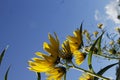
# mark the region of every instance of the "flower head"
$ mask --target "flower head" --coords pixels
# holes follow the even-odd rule
[[[85,33],[86,37],[87,40],[91,40],[90,33],[88,31]]]
[[[30,65],[29,70],[36,72],[47,72],[48,71],[55,66],[57,61],[55,56],[55,59],[54,56],[49,56],[44,54],[40,52],[37,52],[36,55],[40,57],[38,58],[36,57],[32,59],[34,60],[30,61],[29,62],[29,67]]]
[[[110,45],[113,45],[114,43],[113,39],[112,41],[109,42]]]
[[[103,23],[102,25],[101,23],[97,25],[99,29],[102,29],[103,27]]]
[[[55,67],[51,69],[51,70],[46,73],[48,75],[47,80],[62,80],[63,75],[66,73],[66,69],[63,67]]]
[[[90,75],[85,73],[86,74],[84,74],[78,79],[81,80],[94,80],[94,77]]]
[[[69,41],[68,40],[64,41],[64,43],[62,45],[62,54],[59,56],[61,57],[67,61],[70,62],[72,58],[72,53],[70,49]]]
[[[116,27],[115,29],[120,35],[120,27]]]
[[[68,36],[67,39],[69,41],[70,49],[71,47],[71,52],[74,52],[75,50],[79,50],[80,46],[82,42],[82,35],[81,37],[82,33],[81,34],[79,29],[78,29],[73,32],[74,36]]]
[[[80,52],[81,51],[76,50],[76,52],[75,50],[73,54],[75,58],[75,63],[78,65],[82,64],[86,56],[85,54]]]
[[[97,31],[96,31],[93,33],[95,38],[96,36],[97,38],[97,36],[99,32]]]
[[[84,34],[85,36],[86,32],[89,32],[87,30],[83,30],[82,34]]]
[[[111,54],[116,54],[117,50],[116,52],[115,48],[111,48],[111,50],[110,48],[108,52]]]

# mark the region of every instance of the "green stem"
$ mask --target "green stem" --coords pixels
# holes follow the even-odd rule
[[[74,66],[72,68],[86,73],[93,76],[97,77],[101,79],[107,80],[111,80],[110,79],[96,74],[91,72],[78,67]]]
[[[37,74],[37,80],[41,80],[41,75],[38,71]]]
[[[119,63],[119,64],[116,70],[116,80],[119,80],[120,78],[120,59],[118,63]]]
[[[94,55],[99,56],[110,59],[120,60],[120,58],[111,57],[103,55],[98,54],[94,54]]]
[[[64,75],[64,80],[66,80],[66,75],[67,71]]]
[[[74,65],[72,61],[71,64],[74,66],[69,66],[72,68],[86,73],[93,76],[97,77],[101,79],[107,80],[111,80],[110,79],[97,74],[93,73],[92,72],[81,68]]]
[[[64,75],[64,80],[66,80],[66,75],[68,67],[67,62],[65,62],[66,69],[66,73]]]

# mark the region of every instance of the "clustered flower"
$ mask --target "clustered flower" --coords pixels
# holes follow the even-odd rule
[[[120,51],[119,51],[114,48],[115,44],[115,41],[113,41],[113,38],[109,44],[111,46],[108,50],[108,47],[104,46],[100,47],[100,44],[95,43],[98,45],[93,47],[92,46],[93,44],[96,40],[96,38],[98,38],[99,33],[100,32],[96,31],[91,34],[86,30],[83,30],[82,32],[82,27],[79,28],[81,29],[75,29],[77,30],[73,31],[73,36],[69,35],[67,36],[65,41],[60,45],[60,42],[56,33],[54,33],[54,36],[50,34],[48,34],[48,38],[50,42],[51,43],[45,42],[43,44],[43,48],[47,53],[38,52],[34,53],[38,56],[33,58],[29,62],[29,70],[39,73],[45,73],[47,75],[47,79],[45,80],[62,80],[65,75],[67,70],[75,65],[80,66],[84,61],[86,57],[86,54],[90,54],[89,53],[91,49],[91,47],[93,51],[92,52],[93,54],[97,54],[101,55],[101,53],[104,54],[103,52],[106,51],[110,54],[116,54],[116,53],[120,55]],[[94,78],[94,76],[84,73],[79,79],[80,80],[93,80]],[[98,28],[104,33],[103,24],[98,24]],[[120,38],[119,38],[116,43],[120,46]],[[83,36],[85,36],[86,42],[84,40],[84,45],[83,42]],[[120,29],[118,28],[117,27],[117,32],[120,32]],[[73,64],[73,59],[74,61],[77,64]],[[103,48],[105,50],[102,52]],[[93,36],[95,37],[90,37]],[[86,43],[88,44],[85,44]]]
[[[51,34],[48,34],[48,38],[50,42],[51,43],[44,42],[43,45],[43,49],[49,54],[45,54],[41,52],[36,52],[36,55],[39,57],[34,57],[33,59],[29,61],[29,70],[36,72],[42,73],[42,72],[46,74],[47,75],[47,79],[45,80],[62,80],[62,77],[65,75],[66,71],[66,67],[60,64],[64,64],[64,62],[68,63],[72,62],[72,58],[75,57],[74,60],[75,58],[75,63],[78,65],[82,64],[82,62],[83,62],[85,58],[85,54],[83,53],[79,50],[82,42],[82,35],[80,31],[80,29],[78,29],[73,32],[74,36],[67,36],[66,40],[65,40],[61,46],[61,49],[60,47],[60,43],[57,35],[56,34],[55,32],[53,37]],[[63,60],[65,61],[62,61]]]

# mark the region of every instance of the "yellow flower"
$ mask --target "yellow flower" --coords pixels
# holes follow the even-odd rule
[[[73,54],[75,58],[75,63],[78,65],[82,64],[86,56],[83,52],[82,54],[79,50],[76,50],[76,52],[75,50]]]
[[[67,40],[63,42],[65,43],[62,44],[62,53],[60,55],[61,58],[66,59],[69,63],[71,61],[72,57],[72,53],[70,49],[69,41]]]
[[[84,48],[85,52],[87,52],[87,54],[90,50],[91,46],[87,46],[85,47]]]
[[[84,34],[85,36],[86,32],[89,32],[87,30],[83,30],[82,34]]]
[[[109,53],[112,54],[116,54],[116,50],[114,48],[110,48],[112,49],[109,49]]]
[[[86,37],[87,40],[91,40],[91,38],[89,32],[87,32],[85,33]]]
[[[66,73],[66,69],[63,67],[54,67],[54,68],[47,72],[46,74],[48,75],[47,80],[62,80],[63,75]]]
[[[114,41],[110,41],[109,44],[112,45],[114,44]]]
[[[94,80],[94,77],[88,74],[84,74],[78,79],[81,80]]]
[[[103,27],[103,23],[102,25],[101,23],[97,25],[99,29],[102,29]]]
[[[81,34],[79,29],[78,29],[73,32],[74,36],[68,36],[67,39],[69,41],[70,49],[71,47],[71,52],[74,52],[75,50],[79,50],[80,46],[82,42],[82,35],[81,37],[82,33]]]
[[[57,61],[56,57],[52,56],[49,56],[44,54],[40,52],[37,52],[36,55],[40,57],[38,58],[36,57],[32,59],[34,60],[30,61],[29,62],[29,67],[30,65],[29,70],[36,72],[46,72],[53,68],[57,63],[58,59]]]
[[[120,38],[117,40],[117,44],[119,44],[120,46]]]
[[[59,53],[59,41],[57,36],[56,33],[54,33],[55,37],[55,38],[50,34],[48,34],[48,39],[49,37],[50,44],[49,44],[46,42],[43,43],[43,46],[44,50],[48,52],[49,54],[50,55],[46,55],[40,52],[37,52],[36,55],[40,57],[38,58],[36,57],[32,59],[34,60],[30,61],[29,62],[29,67],[30,65],[29,69],[35,72],[46,72],[53,68],[55,65],[59,63],[60,59],[58,55]]]
[[[97,36],[99,32],[97,31],[96,31],[93,33],[95,38],[96,36],[97,38]]]
[[[119,34],[120,32],[120,27],[116,27],[115,29]]]
[[[54,33],[55,37],[55,38],[50,34],[48,34],[48,39],[49,37],[50,44],[49,44],[46,42],[43,43],[43,49],[49,53],[53,56],[54,55],[58,55],[59,51],[59,40],[56,34],[57,33]]]
[[[89,53],[92,46],[88,46],[83,49],[88,53]],[[98,53],[98,49],[99,48],[95,47],[93,49],[93,54],[97,54]]]

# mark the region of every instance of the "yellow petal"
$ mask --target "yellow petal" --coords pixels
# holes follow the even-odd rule
[[[60,48],[59,47],[59,43],[58,38],[56,39],[50,34],[48,34],[48,37],[52,46],[56,49]]]
[[[74,54],[76,64],[78,65],[82,64],[85,58],[85,54],[84,54],[77,50],[78,51],[74,51],[73,56]]]
[[[78,39],[80,40],[81,38],[80,30],[78,28],[77,30],[73,32],[74,36]]]
[[[65,74],[66,70],[64,67],[56,67],[52,69],[46,73],[48,75],[47,80],[61,80],[63,75]]]
[[[58,52],[57,54],[58,50],[55,50],[54,47],[53,47],[47,43],[45,42],[44,41],[43,46],[44,50],[48,52],[49,54],[54,55],[58,55]]]
[[[35,54],[40,57],[43,58],[46,56],[47,56],[47,55],[40,52],[36,52]]]
[[[70,42],[75,43],[77,43],[78,42],[76,37],[71,36],[67,36],[67,38]]]

